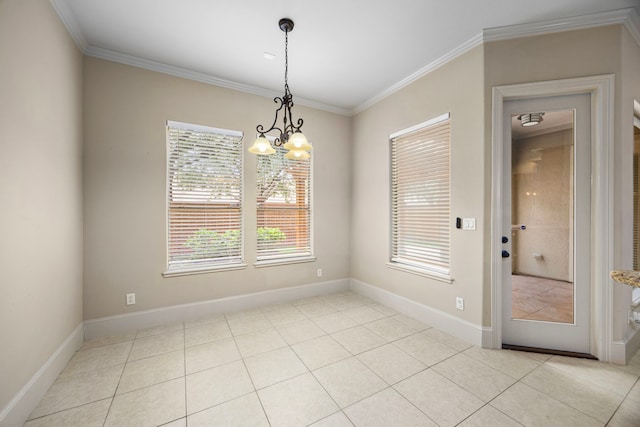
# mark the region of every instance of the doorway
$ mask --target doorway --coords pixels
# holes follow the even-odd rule
[[[571,326],[575,324],[583,326],[588,340],[585,348],[584,339],[578,350],[571,350],[590,354],[602,361],[618,360],[620,351],[611,338],[612,324],[612,299],[609,275],[613,257],[611,240],[613,195],[610,186],[612,181],[610,161],[613,157],[613,99],[614,75],[604,75],[570,79],[497,86],[492,88],[492,155],[491,174],[492,178],[491,253],[491,312],[490,347],[501,348],[503,343],[509,341],[508,322],[535,326],[522,335],[529,337],[552,337],[556,334],[547,334],[545,327],[558,325]],[[510,219],[511,206],[505,210],[505,197],[510,199],[511,189],[503,189],[506,175],[510,178],[511,170],[504,171],[507,157],[511,162],[511,113],[516,114],[518,109],[505,113],[508,103],[512,101],[525,101],[577,94],[587,95],[590,109],[590,137],[588,142],[591,168],[590,185],[590,201],[588,206],[574,206],[574,211],[590,212],[588,260],[590,260],[588,301],[589,318],[582,322],[579,308],[585,306],[580,301],[579,291],[574,297],[574,323],[567,324],[559,322],[541,321],[512,322],[511,258],[503,258],[502,251],[511,252],[511,229],[514,224]],[[534,346],[550,349],[562,349],[566,344],[556,337]],[[545,112],[546,106],[518,110],[529,112]],[[581,246],[575,239],[585,233],[574,233],[574,250],[579,251]],[[570,110],[574,107],[559,109],[552,107],[547,111]],[[574,274],[584,270],[574,264]],[[574,261],[581,260],[582,256],[574,255]],[[502,237],[509,238],[508,243],[503,243]],[[573,203],[580,203],[581,198],[576,198]],[[583,283],[577,276],[573,281]],[[536,328],[543,325],[542,331]],[[575,223],[576,230],[581,227]]]

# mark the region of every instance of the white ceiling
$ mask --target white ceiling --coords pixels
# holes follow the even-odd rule
[[[288,17],[295,21],[295,29],[289,34],[289,84],[295,100],[349,114],[449,53],[478,39],[484,29],[595,13],[631,7],[640,10],[640,0],[321,0],[50,0],[76,40],[86,54],[103,57],[124,56],[166,65],[212,77],[255,93],[269,94],[283,91],[284,67],[284,34],[278,27],[279,18]],[[276,54],[275,60],[264,59],[264,52]]]

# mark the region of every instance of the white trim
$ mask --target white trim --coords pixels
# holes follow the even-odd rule
[[[499,27],[483,29],[483,40],[487,42],[534,36],[574,30],[578,30],[608,25],[622,24],[627,25],[633,35],[633,14],[637,14],[634,8],[623,9],[578,16],[559,18],[536,22]]]
[[[83,329],[83,324],[80,323],[31,378],[20,390],[6,406],[0,412],[0,426],[4,427],[21,426],[37,406],[44,395],[65,367],[78,348],[80,348],[84,340]]]
[[[209,74],[194,71],[184,68],[106,49],[93,46],[88,46],[83,52],[85,55],[153,71],[234,90],[268,98],[281,97],[282,93],[250,85],[240,83],[216,77]],[[314,101],[296,96],[294,100],[295,104],[342,115],[349,116],[351,111],[347,109]]]
[[[50,0],[50,3],[58,16],[67,30],[67,31],[81,52],[84,52],[88,47],[88,43],[74,14],[65,0]]]
[[[319,295],[348,290],[349,286],[349,278],[277,289],[223,298],[178,305],[88,320],[84,322],[85,339],[92,339],[121,334],[132,331],[189,320],[193,320],[208,315],[250,309],[264,305],[281,303]]]
[[[220,135],[237,138],[243,139],[244,135],[243,131],[238,131],[226,129],[219,128],[203,125],[193,124],[168,120],[166,122],[167,127],[189,131],[195,131],[205,133],[214,133]]]
[[[592,125],[592,253],[592,283],[591,352],[602,361],[610,361],[612,352],[613,316],[613,289],[609,275],[613,262],[613,180],[611,176],[613,169],[613,150],[614,132],[613,125],[614,103],[614,74],[552,81],[499,86],[493,88],[492,111],[492,172],[491,261],[491,278],[492,294],[491,305],[493,333],[492,348],[500,348],[502,343],[502,275],[501,250],[502,198],[501,189],[503,177],[502,165],[503,123],[503,105],[505,100],[584,93],[591,93]]]
[[[200,268],[192,267],[194,268],[169,270],[162,273],[163,278],[168,278],[191,275],[212,273],[219,272],[232,271],[246,269],[248,264],[242,263],[236,264],[226,264],[218,266],[208,266]]]
[[[640,347],[640,329],[634,331],[623,341],[614,341],[612,344],[611,356],[609,362],[614,364],[625,365],[632,359]]]
[[[372,285],[355,279],[351,279],[350,289],[359,294],[364,295],[382,304],[456,337],[473,345],[487,347],[492,336],[491,329],[478,325],[469,322],[449,314]]]
[[[434,270],[430,270],[425,267],[423,268],[406,264],[399,262],[390,261],[386,263],[386,267],[397,270],[425,277],[442,282],[449,284],[453,284],[454,280],[448,273],[444,273],[438,272]]]
[[[302,263],[313,262],[317,261],[317,257],[310,255],[309,256],[293,257],[284,258],[284,257],[277,258],[263,259],[257,261],[252,265],[256,268],[270,267],[274,266],[294,264]]]
[[[640,46],[640,15],[635,9],[631,9],[624,22],[624,25],[630,33],[636,43]]]

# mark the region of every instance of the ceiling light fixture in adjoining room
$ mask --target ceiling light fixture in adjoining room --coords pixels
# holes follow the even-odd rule
[[[284,157],[291,159],[306,159],[310,157],[309,151],[313,148],[307,140],[301,129],[303,122],[301,117],[295,123],[293,117],[291,109],[294,105],[293,98],[288,85],[288,33],[292,31],[294,27],[294,22],[288,18],[284,18],[279,21],[279,27],[285,34],[285,87],[284,96],[274,98],[274,102],[278,104],[273,123],[269,129],[265,130],[263,125],[258,125],[256,129],[259,135],[253,145],[249,148],[249,152],[256,154],[265,155],[272,154],[276,152],[266,136],[270,132],[276,130],[280,132],[280,136],[274,139],[274,146],[283,146],[289,150]],[[276,126],[278,119],[279,111],[283,111],[283,123],[282,128]]]
[[[543,121],[544,112],[538,112],[540,113],[535,113],[521,114],[516,118],[521,121],[521,126],[526,127],[534,126],[538,124]]]

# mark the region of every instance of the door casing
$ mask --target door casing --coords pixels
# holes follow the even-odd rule
[[[613,99],[615,76],[612,74],[597,76],[500,86],[492,87],[492,162],[491,267],[491,335],[490,344],[495,350],[502,347],[502,276],[501,237],[502,217],[503,147],[505,136],[503,130],[503,117],[504,101],[509,100],[587,93],[591,95],[591,158],[592,166],[591,189],[592,249],[591,284],[590,353],[596,356],[600,361],[610,362],[612,353],[613,301],[613,289],[609,282],[609,273],[612,269],[613,257],[613,188],[613,124],[614,104]]]

